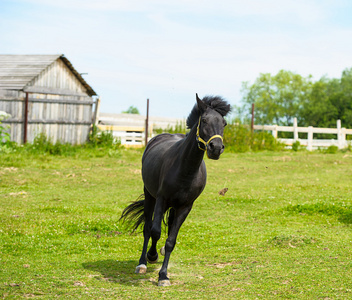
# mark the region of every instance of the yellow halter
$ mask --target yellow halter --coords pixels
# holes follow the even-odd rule
[[[201,150],[205,151],[207,153],[207,157],[208,155],[207,151],[206,151],[209,144],[212,139],[219,138],[223,141],[223,137],[220,135],[214,135],[206,142],[200,137],[199,132],[201,118],[200,116],[197,128],[196,139],[198,143],[198,148]],[[204,146],[204,148],[202,148],[200,143],[202,143]]]

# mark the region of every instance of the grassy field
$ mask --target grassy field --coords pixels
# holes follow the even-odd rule
[[[180,231],[177,245],[171,257],[169,272],[172,286],[166,288],[156,287],[160,263],[150,266],[146,275],[134,274],[142,246],[142,234],[130,234],[118,220],[124,207],[140,195],[143,187],[140,174],[142,152],[135,150],[115,150],[107,155],[87,150],[73,157],[21,154],[0,154],[0,294],[2,298],[77,299],[323,299],[352,299],[352,153],[332,154],[293,152],[230,154],[225,152],[219,161],[206,160],[208,171],[208,184]],[[229,190],[223,197],[217,193],[226,186]],[[163,233],[160,247],[167,236]]]

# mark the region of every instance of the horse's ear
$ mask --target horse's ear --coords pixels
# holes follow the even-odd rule
[[[206,108],[207,110],[207,105],[199,98],[197,92],[196,94],[196,99],[198,108],[201,113],[205,112]]]

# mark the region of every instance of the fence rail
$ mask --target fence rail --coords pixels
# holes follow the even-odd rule
[[[120,126],[102,125],[98,125],[98,129],[105,131],[111,131],[114,137],[120,140],[121,144],[123,145],[137,147],[142,147],[144,144],[145,128],[140,126]]]
[[[297,127],[297,118],[294,118],[294,122],[293,126],[264,125],[254,125],[253,128],[255,130],[260,130],[271,131],[273,136],[277,138],[279,132],[293,132],[293,139],[289,139],[279,138],[278,140],[291,147],[294,142],[299,141],[301,145],[306,146],[308,151],[310,151],[319,147],[328,147],[332,145],[336,146],[340,149],[346,148],[351,142],[346,139],[346,135],[352,135],[352,129],[341,128],[341,120],[337,120],[337,128],[319,128],[311,126],[307,127]],[[314,139],[314,134],[334,134],[338,137],[335,139]],[[307,139],[299,138],[299,133],[307,133]]]

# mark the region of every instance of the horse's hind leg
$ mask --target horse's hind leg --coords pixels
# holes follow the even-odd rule
[[[148,243],[151,235],[152,219],[155,203],[155,198],[150,195],[148,191],[144,188],[145,201],[144,208],[145,222],[143,231],[144,239],[143,248],[141,256],[139,261],[139,265],[136,268],[135,273],[137,273],[141,274],[146,273],[147,267],[146,268],[147,263],[147,259],[146,255],[147,251]]]
[[[147,254],[148,261],[152,263],[152,262],[156,262],[158,258],[158,254],[156,249],[157,243],[160,238],[161,234],[161,226],[162,220],[165,210],[165,203],[163,199],[164,198],[157,198],[155,207],[154,212],[154,217],[152,226],[151,231],[152,244]]]
[[[176,239],[180,228],[183,223],[191,210],[192,206],[189,207],[176,210],[172,224],[169,229],[169,235],[166,241],[165,246],[165,256],[162,267],[161,268],[159,274],[159,281],[158,285],[161,286],[169,286],[170,284],[169,278],[167,276],[167,269],[169,261],[170,255],[174,248],[176,243]]]
[[[169,214],[168,217],[167,226],[168,224],[168,235],[169,237],[170,233],[174,219],[175,219],[175,210],[174,208],[170,208]],[[164,256],[165,254],[165,246],[163,246],[160,250],[160,254]]]

